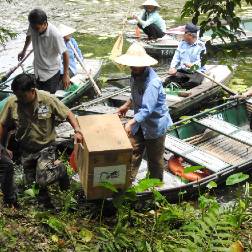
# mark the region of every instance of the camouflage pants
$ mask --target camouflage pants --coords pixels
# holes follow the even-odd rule
[[[133,182],[136,176],[143,157],[144,151],[146,150],[148,166],[149,173],[149,177],[152,178],[157,178],[161,180],[163,180],[164,159],[163,157],[164,151],[164,147],[165,135],[160,137],[156,139],[144,139],[144,137],[141,129],[139,129],[137,133],[133,136],[130,137],[130,140],[133,147],[133,153],[131,165],[131,182]]]
[[[66,168],[63,163],[57,160],[56,147],[51,146],[45,148],[38,152],[34,153],[23,153],[21,159],[23,166],[25,178],[25,182],[29,185],[35,181],[42,189],[49,185],[66,176]]]
[[[16,199],[16,195],[14,181],[14,166],[12,161],[9,155],[6,151],[3,146],[0,145],[0,183],[1,189],[3,193],[3,199],[5,203],[11,203],[15,201]]]

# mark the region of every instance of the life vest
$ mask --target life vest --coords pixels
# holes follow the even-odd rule
[[[184,173],[185,166],[184,168],[183,163],[183,158],[174,156],[170,158],[168,162],[168,168],[173,174],[183,178],[191,182],[199,180],[209,175],[210,175],[208,171],[209,170],[203,169],[199,172]]]

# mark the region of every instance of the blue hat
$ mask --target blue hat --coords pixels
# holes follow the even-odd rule
[[[187,23],[185,27],[185,33],[189,32],[190,33],[197,33],[198,29],[199,30],[197,26],[191,23]]]

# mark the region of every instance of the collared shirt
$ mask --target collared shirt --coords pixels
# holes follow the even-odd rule
[[[197,40],[195,43],[191,44],[187,43],[186,41],[182,41],[180,42],[171,62],[170,67],[178,69],[189,70],[189,68],[185,66],[185,63],[189,63],[194,64],[198,66],[200,71],[204,72],[205,68],[201,66],[201,54],[206,52],[205,44],[201,40]]]
[[[61,62],[61,54],[68,50],[67,49],[65,44],[63,38],[58,31],[55,26],[48,22],[48,26],[46,30],[43,34],[40,34],[29,26],[27,33],[28,36],[31,36],[34,53],[34,72],[37,79],[38,77],[40,81],[46,81],[56,74],[60,70]]]
[[[77,43],[75,39],[74,38],[70,38],[70,41],[65,42],[66,46],[68,50],[69,58],[69,67],[73,74],[76,75],[77,73],[77,67],[76,63],[75,56],[74,52],[70,46],[69,42],[71,42],[71,43],[76,50],[81,60],[83,61],[83,56],[80,49],[79,48]],[[64,72],[63,64],[61,64],[61,74],[65,73]]]
[[[134,119],[138,122],[134,124],[132,128],[132,134],[135,135],[140,126],[141,128],[145,139],[155,139],[162,136],[166,133],[168,127],[172,124],[172,120],[170,116],[166,102],[166,97],[161,80],[160,79],[152,68],[147,67],[141,79],[132,76],[131,81],[131,97],[133,105],[134,111]]]
[[[158,11],[154,11],[150,13],[145,10],[143,10],[143,11],[139,17],[140,21],[138,22],[143,26],[141,27],[145,28],[151,24],[155,24],[158,27],[164,32],[166,32],[166,26],[165,22],[161,16],[159,15]]]
[[[36,99],[33,113],[32,114],[27,110],[27,106],[18,103],[17,99],[15,95],[10,96],[3,109],[0,114],[0,123],[5,126],[9,129],[16,129],[16,139],[21,145],[22,150],[34,153],[48,146],[51,142],[55,141],[56,136],[55,125],[56,122],[55,117],[57,116],[62,120],[66,119],[69,112],[69,109],[53,95],[47,92],[40,90],[36,90]]]

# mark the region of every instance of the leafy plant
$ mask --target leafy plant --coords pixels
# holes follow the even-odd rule
[[[249,177],[250,176],[241,172],[239,173],[233,174],[228,177],[226,181],[226,185],[234,185],[238,183],[240,183],[248,179]]]

